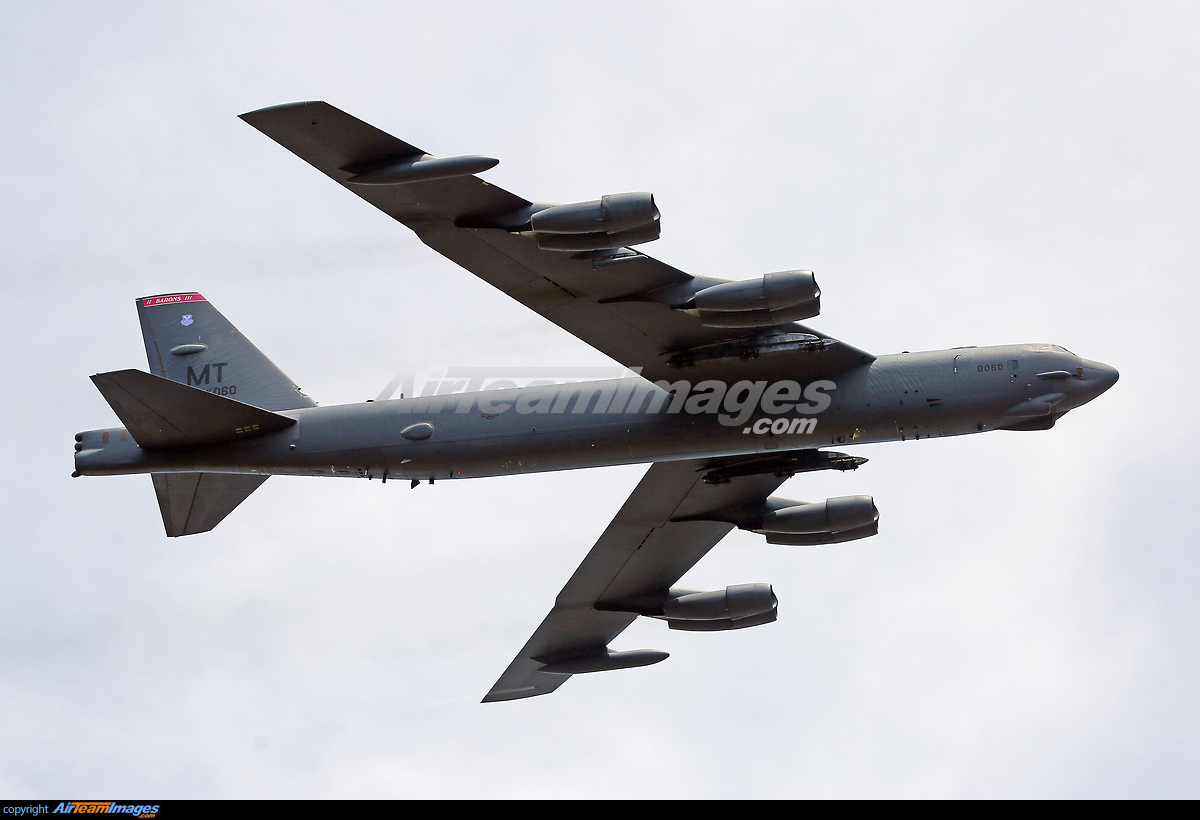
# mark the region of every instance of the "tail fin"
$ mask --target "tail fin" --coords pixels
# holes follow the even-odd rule
[[[317,406],[315,402],[237,330],[213,305],[197,292],[146,297],[137,300],[139,316],[151,372],[164,378],[268,410],[285,410]]]
[[[124,442],[126,429],[140,447],[152,449],[218,444],[265,435],[297,424],[295,419],[136,370],[127,370],[95,375],[92,379],[125,426],[120,435]],[[151,473],[167,536],[176,537],[210,531],[267,479],[265,475],[201,472]],[[103,443],[109,442],[109,431],[103,431]]]

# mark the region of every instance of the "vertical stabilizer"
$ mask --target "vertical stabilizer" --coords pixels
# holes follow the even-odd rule
[[[234,327],[214,306],[197,292],[146,297],[136,300],[151,372],[167,379],[268,410],[285,410],[316,406],[316,402],[303,393],[298,386]]]

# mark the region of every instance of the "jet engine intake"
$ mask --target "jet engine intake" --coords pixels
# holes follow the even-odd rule
[[[762,518],[761,531],[767,533],[802,534],[835,533],[869,527],[877,523],[879,515],[871,496],[859,495],[830,498],[823,502],[802,504],[783,508],[766,513]]]
[[[703,325],[717,327],[767,327],[813,317],[820,313],[820,291],[812,271],[796,270],[770,273],[758,279],[724,283],[700,290],[693,298],[678,308],[696,314]]]
[[[772,612],[778,607],[778,601],[770,584],[758,583],[729,586],[725,590],[689,593],[670,598],[663,604],[661,617],[670,621],[738,621]]]
[[[619,248],[656,240],[660,235],[660,214],[650,193],[636,192],[608,195],[594,201],[552,206],[533,213],[530,219],[530,227],[540,247],[547,250],[582,251]]]

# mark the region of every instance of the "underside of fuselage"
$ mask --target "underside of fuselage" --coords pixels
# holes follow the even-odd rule
[[[644,666],[668,657],[662,650],[613,651],[609,644],[638,617],[661,619],[671,630],[724,631],[770,624],[779,603],[769,583],[736,584],[711,592],[674,587],[734,527],[761,535],[772,545],[810,547],[864,540],[879,533],[879,512],[870,496],[852,495],[811,502],[773,495],[791,474],[856,468],[866,459],[829,449],[1003,430],[1045,430],[1116,383],[1117,370],[1050,344],[1008,345],[876,356],[800,323],[820,314],[822,294],[812,270],[778,271],[739,281],[686,273],[636,250],[661,235],[660,214],[651,194],[637,191],[559,205],[525,199],[474,176],[499,162],[484,156],[435,157],[324,102],[299,102],[252,111],[242,119],[349,191],[409,228],[421,242],[640,377],[603,381],[528,385],[470,382],[473,391],[443,393],[444,383],[419,396],[321,408],[198,293],[162,294],[137,300],[150,373],[125,369],[92,377],[122,425],[76,435],[75,476],[150,473],[167,536],[177,537],[210,531],[272,475],[334,476],[417,483],[637,463],[653,464],[555,599],[555,605],[483,700],[509,700],[551,693],[573,674]]]
[[[641,379],[508,389],[280,411],[295,424],[246,438],[193,446],[142,446],[126,427],[89,431],[77,436],[76,471],[81,475],[200,471],[278,475],[350,476],[400,480],[469,478],[704,457],[722,457],[966,434],[998,429],[1030,429],[1029,422],[1045,423],[1092,399],[1115,381],[1115,370],[1049,345],[1020,345],[887,355],[813,385],[798,385],[795,396],[816,401],[788,401],[792,394],[768,384],[735,392],[682,382],[654,384]]]

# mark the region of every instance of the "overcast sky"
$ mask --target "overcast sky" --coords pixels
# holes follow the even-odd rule
[[[0,27],[0,257],[6,448],[0,600],[0,797],[1200,797],[1200,646],[1196,310],[1200,301],[1200,7],[1188,2],[818,3],[340,3],[7,3]],[[661,622],[635,623],[613,647],[667,649],[673,657],[650,668],[575,677],[552,696],[482,706],[478,703],[552,605],[553,598],[644,472],[643,466],[436,484],[274,478],[210,534],[167,540],[148,476],[69,479],[74,432],[117,424],[88,375],[145,364],[134,298],[197,289],[323,405],[375,397],[397,370],[452,365],[607,365],[608,359],[418,243],[414,236],[236,118],[247,109],[321,98],[434,154],[486,153],[503,161],[484,177],[529,199],[570,202],[625,190],[655,192],[664,233],[646,252],[690,272],[742,279],[792,267],[815,269],[824,294],[818,328],[872,352],[1051,341],[1122,371],[1116,388],[1046,431],[867,446],[859,472],[797,476],[780,493],[805,500],[869,492],[882,510],[878,537],[814,550],[769,547],[754,534],[733,533],[685,578],[687,587],[772,582],[781,602],[778,623],[728,634],[670,633]]]

